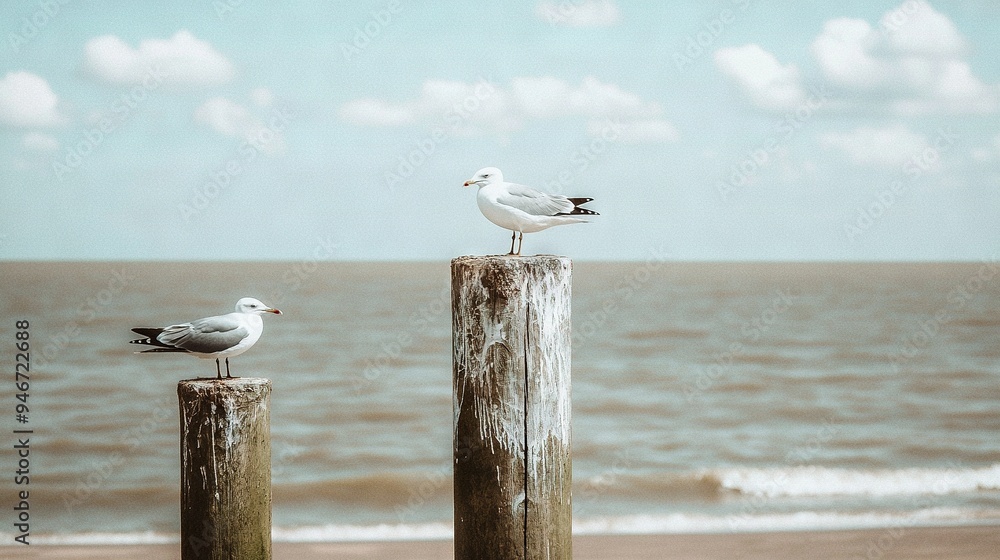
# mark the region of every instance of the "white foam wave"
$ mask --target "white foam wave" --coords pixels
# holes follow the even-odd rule
[[[892,470],[855,470],[814,466],[802,466],[786,468],[735,468],[704,471],[701,475],[717,478],[722,488],[754,496],[769,497],[852,496],[938,495],[1000,490],[1000,463],[987,467],[975,469],[951,468],[915,468]]]
[[[138,545],[161,544],[171,544],[180,542],[179,535],[175,534],[147,531],[130,533],[104,532],[75,533],[61,534],[32,534],[30,540],[33,545]],[[9,539],[3,538],[4,542],[12,542],[13,536]]]
[[[420,524],[339,525],[334,524],[288,528],[272,528],[272,539],[277,542],[336,542],[445,540],[453,538],[453,527],[451,522],[435,522]]]
[[[574,520],[573,534],[678,534],[740,532],[761,532],[864,529],[968,525],[991,525],[1000,524],[1000,510],[971,510],[960,508],[928,508],[923,510],[896,513],[878,512],[849,513],[805,511],[779,514],[735,515],[722,517],[699,514],[675,514],[602,517]]]
[[[573,533],[579,535],[634,534],[675,534],[864,529],[973,525],[1000,525],[1000,509],[926,508],[921,510],[893,512],[860,512],[804,511],[788,513],[718,516],[684,513],[574,518]],[[450,520],[420,524],[335,525],[274,528],[271,535],[274,542],[367,542],[449,540],[453,538],[453,528]],[[32,535],[32,545],[120,545],[177,544],[180,536],[174,534],[151,532],[131,533],[90,533],[47,535]],[[12,542],[13,535],[0,533],[0,542]]]

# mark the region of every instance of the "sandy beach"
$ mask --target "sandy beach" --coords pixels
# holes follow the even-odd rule
[[[1000,528],[993,526],[975,527],[893,528],[865,530],[777,532],[732,534],[579,536],[574,538],[574,558],[578,560],[669,560],[673,559],[726,560],[770,560],[791,559],[826,560],[893,559],[978,560],[995,559],[1000,548]],[[276,560],[371,559],[447,560],[453,558],[452,541],[425,541],[419,542],[347,543],[274,543],[273,556]],[[178,545],[145,545],[141,546],[40,546],[0,548],[0,556],[21,558],[25,560],[50,559],[97,560],[135,558],[154,560],[172,560],[180,558]]]

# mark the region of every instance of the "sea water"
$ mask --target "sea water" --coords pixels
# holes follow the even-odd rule
[[[883,264],[701,264],[653,262],[573,264],[573,508],[576,533],[677,533],[1000,523],[1000,267],[997,263]],[[177,354],[134,355],[130,327],[165,325],[232,311],[237,298],[253,295],[284,313],[265,317],[265,333],[253,349],[231,360],[233,375],[270,377],[274,538],[287,541],[449,538],[452,524],[452,425],[449,263],[123,263],[0,263],[0,357],[6,370],[14,368],[14,321],[29,320],[32,362],[28,424],[14,423],[14,380],[4,388],[8,428],[31,428],[31,530],[33,543],[174,542],[179,531],[178,379],[215,376],[215,362]],[[13,496],[13,479],[5,475],[5,495]]]

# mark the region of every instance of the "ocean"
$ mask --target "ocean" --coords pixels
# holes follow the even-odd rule
[[[915,264],[830,264],[675,263],[652,257],[641,263],[574,263],[572,407],[574,531],[581,534],[764,531],[1000,523],[1000,262]],[[3,402],[3,543],[12,543],[15,491],[29,488],[31,543],[153,543],[179,540],[179,426],[175,384],[183,378],[215,376],[214,362],[176,354],[133,355],[131,326],[162,326],[231,311],[237,299],[250,295],[282,310],[282,316],[266,316],[264,335],[252,350],[231,360],[233,375],[272,379],[271,412],[274,540],[317,541],[449,538],[452,525],[452,376],[448,263],[302,262],[290,263],[0,263],[0,358],[7,372]],[[30,334],[30,386],[24,401],[17,400],[14,380],[16,332]],[[14,485],[16,429],[30,429],[30,484]],[[27,404],[26,422],[17,421],[16,403]]]

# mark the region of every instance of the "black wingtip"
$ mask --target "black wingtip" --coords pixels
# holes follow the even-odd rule
[[[132,340],[128,342],[131,344],[136,344],[154,346],[166,349],[172,349],[173,347],[159,341],[157,337],[163,332],[164,328],[137,327],[130,329],[135,333],[146,338]]]
[[[597,212],[580,206],[595,199],[592,198],[568,198],[568,200],[574,204],[574,208],[568,213],[560,213],[556,215],[601,215]]]

